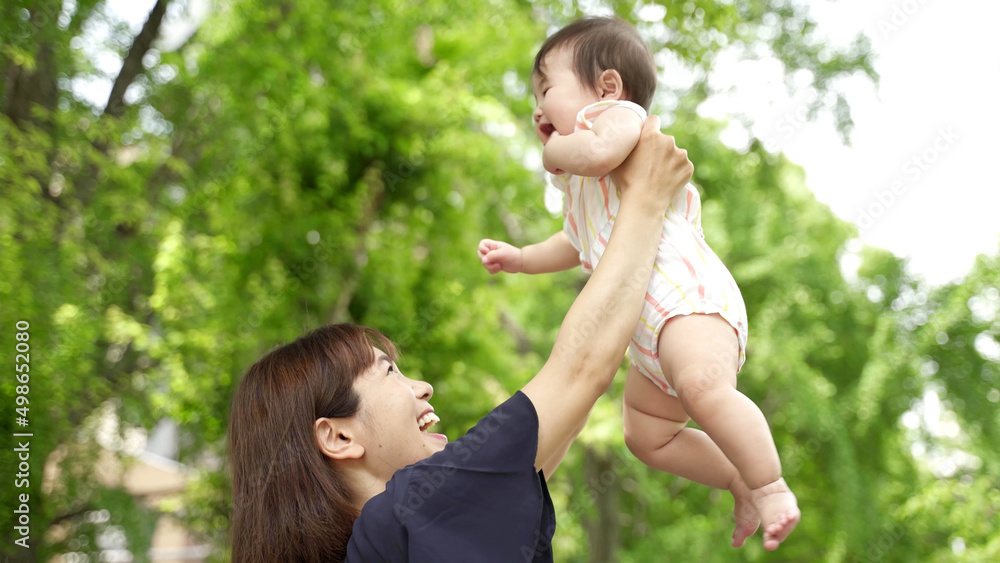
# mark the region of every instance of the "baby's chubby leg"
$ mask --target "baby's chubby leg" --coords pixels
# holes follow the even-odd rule
[[[761,522],[751,500],[750,491],[731,462],[703,431],[685,427],[690,419],[678,399],[667,394],[633,367],[628,372],[624,394],[624,421],[625,441],[631,452],[648,466],[709,486],[730,491],[735,499],[734,515],[735,527],[731,544],[736,547],[742,546],[746,538],[754,534]]]
[[[732,327],[718,315],[693,314],[672,319],[661,330],[658,344],[660,361],[668,381],[675,390],[684,409],[710,437],[737,469],[752,493],[751,498],[760,515],[764,530],[764,548],[775,550],[797,524],[800,514],[795,497],[781,478],[781,465],[766,420],[757,406],[736,389],[736,374],[738,363],[738,343]]]

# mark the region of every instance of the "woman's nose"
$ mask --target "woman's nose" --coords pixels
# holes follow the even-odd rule
[[[533,120],[536,125],[540,120],[542,115],[542,113],[540,107],[536,107],[535,111],[533,113]]]
[[[433,395],[433,387],[429,382],[417,380],[412,380],[414,391],[418,398],[422,400],[429,400]]]

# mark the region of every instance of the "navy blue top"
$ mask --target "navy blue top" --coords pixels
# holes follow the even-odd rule
[[[555,514],[542,472],[534,470],[538,438],[538,418],[533,405],[527,396],[519,391],[492,411],[465,435],[426,459],[397,471],[388,483],[384,492],[369,499],[355,523],[347,550],[347,561],[359,563],[388,562],[476,563],[481,562],[524,563],[552,562],[551,540],[555,530]]]

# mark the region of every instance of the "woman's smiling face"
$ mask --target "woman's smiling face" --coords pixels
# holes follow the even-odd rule
[[[362,398],[360,414],[363,430],[360,438],[370,462],[386,471],[389,476],[397,470],[426,458],[444,448],[448,441],[445,435],[426,432],[430,427],[439,420],[429,402],[433,394],[433,388],[429,383],[405,377],[386,353],[375,347],[375,364],[355,380],[354,388]]]

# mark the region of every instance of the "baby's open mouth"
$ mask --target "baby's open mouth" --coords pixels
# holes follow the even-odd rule
[[[539,129],[542,134],[546,139],[552,135],[555,130],[554,126],[550,123],[544,123],[539,125]]]

